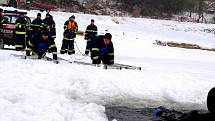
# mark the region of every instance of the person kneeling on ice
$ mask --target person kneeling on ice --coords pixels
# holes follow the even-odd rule
[[[162,121],[215,121],[215,87],[208,92],[207,101],[207,105],[209,112],[205,113],[201,113],[195,110],[187,113],[185,113],[178,111],[166,109],[162,107],[160,107],[156,108],[153,112],[153,117],[155,118],[157,117],[162,119]]]
[[[48,30],[44,30],[38,38],[33,39],[33,40],[28,42],[27,44],[26,55],[29,56],[30,56],[31,52],[30,54],[31,50],[33,54],[37,55],[39,59],[43,58],[48,50],[52,50],[51,51],[53,55],[53,60],[57,60],[57,49],[55,44],[50,35],[50,32]]]
[[[109,33],[104,34],[106,35],[99,35],[94,38],[92,42],[91,49],[91,59],[93,64],[100,64],[102,60],[103,65],[104,64],[109,64],[107,65],[114,64],[114,49],[113,44],[111,40],[112,39],[112,35]]]

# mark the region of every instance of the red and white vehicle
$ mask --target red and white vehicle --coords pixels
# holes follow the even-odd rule
[[[6,23],[4,23],[2,28],[0,28],[0,49],[3,49],[4,47],[4,45],[10,45],[14,46],[15,44],[15,22],[22,12],[23,13],[25,14],[25,16],[24,16],[27,21],[27,25],[30,25],[31,23],[31,21],[29,17],[27,16],[26,15],[28,13],[24,12],[14,11],[10,11],[4,10],[4,17],[6,21]],[[31,30],[30,27],[27,27],[26,33],[27,32],[28,34]]]

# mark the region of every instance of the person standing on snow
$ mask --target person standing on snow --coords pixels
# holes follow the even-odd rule
[[[114,49],[113,44],[111,40],[112,39],[112,35],[109,33],[104,34],[106,35],[99,35],[94,38],[92,42],[91,49],[91,59],[93,64],[100,64],[102,60],[103,65],[104,64],[109,64],[107,65],[114,64]]]
[[[32,33],[31,38],[32,39],[37,38],[41,33],[42,22],[43,22],[41,18],[41,13],[38,13],[37,16],[37,18],[33,20],[31,26],[33,35]]]
[[[51,37],[50,32],[48,30],[44,30],[40,36],[34,40],[30,41],[28,41],[26,52],[27,57],[28,56],[31,56],[31,52],[35,55],[39,56],[38,57],[38,59],[39,59],[43,58],[48,50],[52,50],[51,51],[53,55],[53,60],[56,60],[57,62],[57,48],[54,42]]]
[[[17,51],[19,51],[25,48],[26,44],[25,46],[26,41],[25,43],[26,40],[25,35],[26,37],[27,22],[24,16],[24,13],[21,13],[19,18],[15,21],[15,25],[16,29],[15,34],[15,42],[16,42],[15,46]]]
[[[50,32],[51,38],[54,42],[55,37],[56,39],[56,34],[55,21],[53,19],[52,15],[51,15],[48,13],[47,12],[45,19],[43,19],[42,25],[43,27],[42,32],[44,30],[48,30]]]
[[[91,19],[91,24],[87,26],[85,33],[85,35],[84,39],[87,40],[86,48],[85,53],[87,55],[88,55],[91,47],[90,47],[92,39],[97,35],[97,30],[98,32],[97,27],[94,23],[95,23],[94,19]]]
[[[62,54],[67,53],[70,55],[73,54],[75,54],[74,43],[76,36],[76,34],[78,30],[78,26],[76,22],[75,21],[75,16],[73,15],[69,18],[70,19],[66,21],[64,25],[64,32],[63,34],[64,36],[62,44],[60,53]]]

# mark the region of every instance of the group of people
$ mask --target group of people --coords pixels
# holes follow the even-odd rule
[[[31,38],[29,42],[28,40],[28,47],[26,51],[27,56],[29,56],[31,51],[35,54],[37,54],[40,58],[44,56],[47,50],[48,51],[53,53],[53,59],[57,60],[57,49],[54,40],[56,37],[56,32],[55,23],[52,16],[50,14],[46,14],[46,18],[43,20],[41,20],[41,15],[42,14],[38,13],[37,17],[32,23],[33,34],[30,34]],[[87,42],[86,50],[85,51],[85,55],[89,55],[90,52],[93,65],[94,64],[100,64],[101,62],[104,64],[113,64],[114,62],[114,52],[113,43],[111,42],[112,36],[109,32],[104,35],[97,35],[97,31],[98,31],[97,27],[94,23],[96,22],[93,18],[90,25],[88,25],[86,29],[84,38]],[[78,25],[76,21],[75,22],[75,17],[73,14],[64,24],[64,29],[62,45],[60,51],[61,54],[69,54],[67,55],[75,54],[74,42],[76,38],[76,35],[78,31]]]
[[[32,51],[32,54],[37,55],[39,59],[40,58],[44,57],[45,53],[48,51],[53,53],[53,59],[56,60],[57,60],[57,47],[56,47],[54,39],[56,38],[56,32],[55,23],[52,16],[48,13],[46,15],[45,19],[42,20],[41,18],[41,14],[39,13],[37,14],[37,18],[32,21],[31,25],[28,25],[27,21],[25,18],[23,12],[22,14],[21,12],[19,17],[15,22],[16,29],[15,32],[15,45],[17,52],[26,48],[25,46],[27,46],[26,53],[27,56],[30,56]],[[30,27],[32,30],[30,31],[26,28]]]
[[[26,53],[27,56],[36,55],[39,57],[37,58],[42,58],[45,56],[46,52],[52,52],[54,61],[55,60],[57,60],[57,48],[55,42],[56,34],[55,21],[54,21],[52,16],[48,12],[46,15],[45,19],[41,20],[41,13],[38,13],[36,18],[31,22],[31,25],[27,25],[29,24],[25,18],[24,13],[20,13],[20,17],[16,20],[15,25],[16,28],[15,33],[15,47],[17,51],[24,50],[27,46]],[[109,33],[104,34],[106,35],[97,35],[98,31],[97,27],[95,24],[95,20],[91,18],[91,24],[87,26],[85,33],[84,38],[87,41],[85,53],[86,56],[90,54],[91,55],[92,63],[95,64],[100,64],[101,62],[104,64],[113,64],[114,62],[114,51],[113,44],[111,40],[113,36]],[[60,54],[69,54],[67,55],[75,54],[74,42],[76,38],[76,35],[78,31],[78,25],[76,21],[75,22],[75,17],[73,14],[64,24],[64,29],[62,45],[60,50]],[[0,16],[0,22],[3,23],[4,18]],[[31,31],[28,31],[30,27]],[[2,8],[1,11],[3,11]]]
[[[47,12],[45,19],[41,20],[41,13],[37,13],[37,18],[32,21],[31,27],[32,31],[30,32],[26,32],[27,26],[27,22],[24,17],[22,13],[15,23],[16,27],[15,35],[16,45],[15,44],[16,50],[21,50],[25,48],[24,45],[27,45],[26,54],[27,56],[31,56],[31,54],[37,55],[39,59],[40,58],[44,57],[46,52],[53,52],[53,59],[57,61],[57,48],[55,44],[56,32],[55,23],[52,16]],[[111,40],[112,36],[109,32],[104,35],[97,35],[97,27],[94,20],[92,18],[91,24],[87,26],[84,38],[87,42],[85,53],[87,55],[91,54],[92,64],[100,64],[101,62],[105,64],[114,64],[114,51],[113,44]],[[215,104],[214,106],[215,98],[215,88],[213,88],[208,92],[207,104],[209,113],[205,113],[201,114],[196,111],[193,111],[189,113],[184,113],[172,110],[167,109],[160,107],[155,109],[152,116],[161,118],[166,121],[211,121],[215,120]],[[75,54],[74,43],[76,36],[77,31],[78,33],[78,25],[75,21],[75,16],[73,15],[64,23],[64,36],[60,53],[63,54]],[[0,8],[0,29],[5,22],[3,15],[3,9]],[[28,39],[26,42],[26,35],[28,36],[27,39]]]
[[[90,52],[93,65],[94,64],[100,64],[102,60],[103,65],[104,64],[113,64],[114,62],[114,51],[113,44],[111,40],[112,39],[112,35],[109,33],[104,34],[106,35],[97,35],[98,31],[97,27],[95,24],[95,20],[93,19],[91,19],[91,24],[87,26],[85,33],[84,39],[88,42],[87,43],[85,51],[85,55],[89,55]],[[62,44],[60,52],[62,54],[68,53],[69,55],[74,54],[75,54],[74,42],[76,37],[76,33],[78,32],[78,25],[75,21],[75,17],[73,14],[70,18],[69,16],[69,20],[66,21],[64,25],[64,31],[63,35],[64,35]]]

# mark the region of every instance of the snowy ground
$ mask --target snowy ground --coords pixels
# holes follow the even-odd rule
[[[64,22],[73,14],[75,15],[80,30],[84,31],[87,25],[90,23],[90,19],[94,18],[100,34],[104,34],[107,29],[112,34],[115,51],[115,62],[134,65],[142,66],[143,70],[139,71],[129,70],[106,70],[99,68],[89,66],[85,66],[63,62],[56,64],[41,60],[23,60],[10,55],[17,52],[19,54],[24,53],[10,50],[0,50],[0,107],[0,121],[107,121],[104,105],[117,105],[133,107],[156,107],[162,105],[170,108],[183,109],[189,109],[207,110],[206,101],[207,93],[211,88],[215,86],[215,53],[207,51],[165,47],[163,47],[153,44],[154,40],[171,41],[192,43],[211,48],[215,48],[215,34],[205,32],[202,30],[215,28],[215,25],[209,24],[183,23],[174,21],[158,20],[138,18],[114,18],[107,16],[100,16],[73,13],[51,12],[56,23],[57,31],[56,43],[59,50],[61,46]],[[80,54],[77,49],[77,46],[83,54],[86,44],[83,36],[78,36],[76,40],[76,54],[74,58],[81,58]],[[32,17],[35,17],[38,11],[32,11],[27,14]],[[112,19],[118,20],[119,24],[114,23]],[[88,56],[84,61],[90,61]],[[42,13],[43,18],[46,13]],[[3,8],[7,10],[12,8]]]

